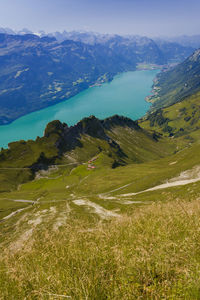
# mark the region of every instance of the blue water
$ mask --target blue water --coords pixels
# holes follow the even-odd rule
[[[115,76],[112,82],[105,83],[101,86],[90,88],[63,102],[29,114],[20,118],[8,125],[4,125],[0,126],[0,147],[7,147],[8,142],[16,141],[21,139],[25,140],[34,139],[38,136],[42,136],[47,123],[57,119],[70,125],[73,125],[83,118],[88,116],[93,115],[101,119],[117,114],[126,116],[134,119],[138,119],[146,113],[150,106],[150,104],[145,101],[145,97],[150,93],[154,78],[158,72],[158,70],[147,70],[143,71],[126,72],[119,75]]]

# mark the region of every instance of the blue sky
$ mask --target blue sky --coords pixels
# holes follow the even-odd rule
[[[136,34],[150,36],[172,36],[185,34],[189,35],[200,34],[200,0],[115,0],[0,0],[0,27],[8,27],[19,30],[25,27],[34,31],[43,30],[47,32],[68,30],[84,30],[101,32],[106,33],[131,34]]]

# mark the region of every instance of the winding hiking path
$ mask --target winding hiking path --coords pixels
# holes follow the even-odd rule
[[[157,190],[161,189],[165,189],[167,188],[179,186],[186,185],[192,183],[194,183],[200,181],[200,176],[199,178],[187,180],[181,180],[174,182],[169,182],[153,187],[139,192],[133,193],[121,194],[120,197],[124,197],[137,195],[143,193]]]
[[[5,221],[11,218],[17,214],[29,208],[29,205],[28,207],[22,208],[15,211],[6,216],[2,219],[0,221],[1,222]]]
[[[29,207],[30,209],[30,204],[29,206],[22,208],[18,209],[15,211],[6,216],[0,220],[0,222],[3,222],[13,217],[17,214],[23,211],[28,209]],[[38,198],[34,201],[30,200],[18,199],[14,200],[16,199],[6,199],[9,201],[17,202],[28,203],[32,204],[32,205],[37,203],[41,198],[40,196],[39,198]]]
[[[90,200],[82,199],[77,199],[79,200],[74,200],[73,203],[79,206],[84,206],[90,208],[92,208],[93,212],[97,214],[100,218],[105,219],[112,217],[119,217],[120,215],[112,211],[106,209],[99,205],[94,202],[88,201]]]

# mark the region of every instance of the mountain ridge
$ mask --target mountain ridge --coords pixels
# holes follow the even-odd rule
[[[62,123],[57,120],[50,122],[46,127],[43,137],[37,137],[35,141],[31,140],[25,141],[24,140],[13,142],[8,145],[8,149],[2,149],[0,153],[0,169],[5,170],[1,181],[5,183],[5,187],[10,185],[5,182],[10,180],[13,186],[14,181],[8,169],[16,168],[16,172],[12,173],[16,177],[14,185],[34,179],[35,174],[40,170],[47,170],[51,165],[70,164],[70,160],[66,157],[71,156],[81,164],[86,162],[93,156],[102,155],[107,162],[106,165],[114,168],[128,164],[132,162],[139,163],[145,161],[162,157],[166,151],[159,141],[160,136],[155,134],[149,133],[140,127],[137,122],[125,117],[116,115],[103,120],[100,120],[93,116],[83,119],[75,125],[68,127],[66,123]],[[131,142],[133,144],[127,148],[127,144]],[[129,137],[130,141],[126,141],[125,136]],[[144,145],[140,148],[141,142]]]

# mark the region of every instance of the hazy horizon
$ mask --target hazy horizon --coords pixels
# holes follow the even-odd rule
[[[0,0],[0,27],[8,27],[19,31],[23,28],[27,28],[34,32],[41,30],[47,32],[64,31],[78,31],[82,30],[103,33],[107,33],[125,35],[125,34],[140,35],[152,37],[163,36],[194,35],[199,34],[200,22],[199,14],[200,8],[200,2],[196,0],[187,1],[185,0],[166,1],[160,0],[103,0],[99,1],[93,0],[37,0],[33,1],[21,0],[17,1],[9,0],[4,1]]]
[[[122,32],[121,34],[116,32],[100,32],[91,30],[77,29],[66,30],[66,29],[52,31],[48,31],[48,32],[41,28],[36,31],[34,31],[29,28],[19,28],[17,29],[9,27],[1,26],[0,25],[0,29],[8,29],[14,31],[16,34],[20,32],[23,32],[23,30],[27,30],[33,33],[34,34],[38,35],[38,34],[43,32],[43,33],[48,35],[49,34],[57,32],[61,33],[61,34],[66,31],[67,32],[90,33],[95,34],[110,35],[129,36],[133,36],[148,37],[154,39],[171,39],[180,37],[184,37],[200,36],[200,32],[195,34],[185,34],[185,33],[177,35],[157,35],[153,36],[141,34],[133,33],[131,34],[130,32],[129,34],[125,33],[123,34]]]

